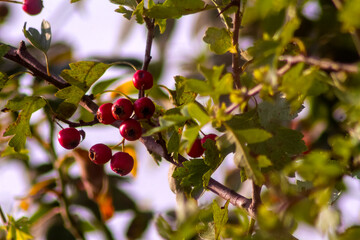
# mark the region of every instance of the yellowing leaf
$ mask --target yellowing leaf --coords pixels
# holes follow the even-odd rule
[[[124,152],[126,152],[131,156],[133,157],[134,161],[134,166],[131,172],[131,175],[132,173],[133,177],[136,177],[137,175],[137,168],[138,162],[136,156],[136,152],[133,146],[128,146],[124,148]]]
[[[129,95],[137,92],[138,91],[134,86],[131,80],[129,81],[127,81],[121,84],[115,88],[115,91],[123,93],[127,95]],[[110,98],[115,98],[119,96],[121,94],[114,92],[112,92],[110,96],[112,97]]]
[[[101,212],[102,217],[105,221],[109,219],[113,216],[115,210],[114,209],[112,198],[108,192],[106,193],[102,193],[97,196],[96,201],[98,203],[100,212]]]

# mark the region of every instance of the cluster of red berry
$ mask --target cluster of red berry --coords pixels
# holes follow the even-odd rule
[[[119,128],[119,132],[124,139],[130,141],[134,141],[140,138],[142,134],[142,129],[140,124],[136,119],[150,119],[153,115],[155,111],[155,106],[152,100],[147,97],[142,97],[133,102],[126,98],[120,98],[114,103],[106,103],[101,105],[98,109],[96,115],[99,122],[105,124],[111,124],[118,120],[122,121]],[[111,148],[104,144],[100,143],[91,147],[89,151],[89,158],[96,164],[106,164],[110,159],[110,166],[113,171],[123,176],[129,173],[132,169],[134,165],[134,160],[127,152],[118,152],[113,155]],[[70,127],[71,128],[62,129],[58,134],[58,140],[61,146],[67,149],[73,149],[81,142],[81,131]],[[144,70],[137,70],[133,76],[132,80],[135,87],[141,91],[150,89],[153,85],[153,79],[152,74]]]

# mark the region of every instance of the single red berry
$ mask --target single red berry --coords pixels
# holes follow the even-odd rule
[[[24,0],[24,2],[22,8],[25,12],[31,15],[36,15],[40,13],[43,7],[43,5],[42,0]]]
[[[153,84],[153,78],[151,73],[147,71],[143,70],[137,70],[133,76],[133,78],[132,80],[135,87],[136,88],[140,90],[142,89],[145,90],[152,88]]]
[[[108,162],[111,158],[112,156],[112,152],[110,148],[107,145],[100,143],[92,146],[89,151],[89,156],[90,160],[96,164],[104,164]]]
[[[204,153],[204,149],[201,144],[201,141],[198,137],[193,144],[190,149],[187,153],[190,157],[195,158],[199,157]]]
[[[150,119],[153,115],[155,111],[155,106],[153,102],[150,98],[144,97],[142,97],[134,102],[134,109],[136,116],[140,119]]]
[[[123,98],[119,98],[112,106],[112,113],[113,117],[117,120],[124,120],[129,119],[133,112],[133,104],[129,99]]]
[[[78,130],[74,128],[66,128],[59,131],[57,138],[58,136],[58,140],[61,146],[67,149],[73,149],[79,145],[81,138],[80,134]]]
[[[128,119],[124,121],[120,124],[119,130],[122,137],[129,141],[134,141],[140,138],[142,134],[142,129],[140,123],[136,120],[132,119]]]
[[[126,175],[129,173],[130,173],[134,166],[134,159],[128,153],[124,152],[118,152],[114,154],[111,159],[110,164],[111,169],[116,173],[122,176]]]
[[[203,146],[207,139],[209,139],[215,141],[215,138],[218,136],[215,134],[207,134],[209,135],[205,135],[201,140],[201,145]]]
[[[97,118],[99,121],[100,122],[104,124],[112,124],[112,123],[117,120],[113,117],[112,112],[112,103],[105,103],[100,106],[97,111]]]

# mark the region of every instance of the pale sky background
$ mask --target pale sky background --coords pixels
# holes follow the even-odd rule
[[[119,46],[118,39],[123,23],[127,21],[121,14],[114,12],[117,6],[106,0],[81,0],[85,3],[82,9],[77,9],[76,5],[64,0],[44,0],[44,9],[38,16],[30,16],[23,12],[20,5],[11,4],[12,14],[7,25],[0,27],[0,36],[4,42],[17,47],[20,40],[25,40],[22,32],[23,24],[27,21],[27,27],[40,28],[42,20],[45,19],[50,22],[52,28],[53,42],[61,40],[65,41],[74,47],[74,57],[79,61],[89,56],[98,55],[137,57],[143,59],[146,36],[145,27],[138,25],[129,33],[128,40]],[[142,209],[153,209],[156,213],[161,213],[176,206],[175,196],[170,190],[167,183],[168,162],[162,161],[160,168],[156,165],[142,145],[138,143],[137,147],[139,164],[137,177],[132,179],[130,183],[124,185],[125,190],[132,195]],[[170,87],[174,85],[171,77],[182,73],[178,66],[178,62],[183,62],[187,57],[196,56],[198,52],[206,47],[200,40],[190,38],[192,15],[180,19],[174,38],[169,39],[170,45],[174,46],[168,54],[166,70],[160,82]],[[24,171],[18,163],[0,162],[0,204],[5,212],[19,217],[28,214],[20,210],[14,198],[22,196],[28,191],[30,186],[24,178]],[[360,204],[359,181],[345,179],[349,186],[349,194],[345,194],[339,202],[343,207],[344,214],[348,216],[342,220],[345,226],[355,223],[359,223],[359,210]],[[121,140],[118,130],[109,126],[102,126],[84,128],[87,135],[85,141],[81,143],[81,147],[88,148],[99,142],[114,144]],[[112,230],[114,236],[118,239],[124,239],[123,233],[130,216],[123,213],[118,213],[106,223]],[[295,235],[300,239],[310,239],[315,240],[326,239],[317,231],[302,224]],[[232,159],[227,159],[223,167],[214,174],[214,178],[223,183],[221,172],[233,166]],[[152,225],[143,239],[152,240],[161,239]],[[35,148],[31,155],[31,161],[38,163],[46,161],[43,156],[38,156]],[[201,199],[201,203],[205,203],[211,200],[214,195],[207,192]],[[103,78],[119,75],[119,71],[108,70]],[[99,235],[89,234],[88,239],[99,239]],[[67,153],[62,147],[57,146],[60,154]],[[156,46],[153,50],[153,56],[156,60]],[[76,166],[71,171],[76,174],[78,170]],[[34,116],[32,120],[36,120],[36,114],[42,114],[39,110]],[[250,192],[245,189],[243,193],[249,196]],[[111,171],[107,164],[107,171]]]

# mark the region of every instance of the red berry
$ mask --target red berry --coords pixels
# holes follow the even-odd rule
[[[153,84],[153,78],[151,73],[147,71],[143,70],[137,70],[133,76],[133,78],[132,80],[135,87],[136,88],[140,90],[142,89],[145,90],[152,88]]]
[[[66,128],[59,131],[58,136],[58,140],[61,146],[67,149],[73,149],[79,145],[81,138],[80,134],[78,130],[74,128]]]
[[[134,163],[134,159],[128,153],[124,152],[118,152],[114,154],[111,159],[110,164],[111,169],[116,173],[122,176],[127,175],[133,169]]]
[[[207,134],[209,135],[205,135],[201,140],[201,145],[203,146],[207,139],[209,139],[215,141],[215,138],[218,136],[215,134]]]
[[[128,119],[124,121],[120,124],[119,130],[122,137],[129,141],[134,141],[140,138],[142,134],[142,129],[140,123],[136,120],[132,119]]]
[[[100,122],[104,124],[112,124],[112,123],[117,120],[113,117],[112,112],[112,103],[105,103],[100,106],[97,111],[97,118],[99,121]]]
[[[142,97],[134,102],[134,109],[136,116],[140,119],[150,119],[154,113],[155,111],[155,106],[153,102],[150,98],[144,97]]]
[[[89,156],[90,160],[96,164],[104,164],[108,162],[111,158],[112,156],[112,152],[110,148],[107,145],[100,143],[92,146],[89,151]]]
[[[133,110],[133,106],[132,102],[128,99],[124,98],[119,98],[112,106],[112,113],[113,117],[117,120],[125,120],[129,118],[132,114]]]
[[[187,153],[190,157],[195,158],[199,157],[204,153],[204,149],[201,144],[201,141],[198,137],[193,144],[190,149]]]
[[[42,0],[24,0],[24,2],[22,8],[25,12],[31,15],[35,15],[40,13],[43,7]]]

